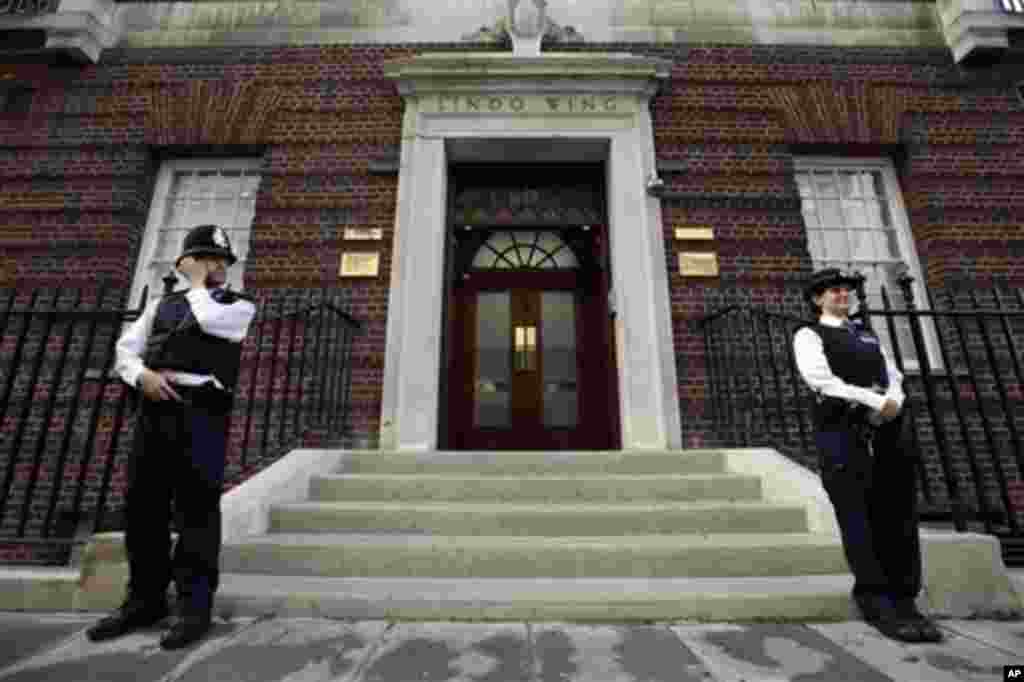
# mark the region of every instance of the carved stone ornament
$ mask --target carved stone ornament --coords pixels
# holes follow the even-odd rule
[[[493,26],[483,26],[476,32],[462,36],[464,41],[498,44],[506,46],[511,43],[515,55],[539,56],[542,44],[583,42],[583,37],[574,27],[568,26],[563,27],[551,20],[547,13],[548,0],[508,0],[508,10],[505,17],[500,18]]]

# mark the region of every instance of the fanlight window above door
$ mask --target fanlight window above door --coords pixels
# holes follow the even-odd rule
[[[570,246],[554,231],[502,231],[494,234],[480,247],[473,258],[472,265],[473,269],[571,269],[579,267],[578,261]]]

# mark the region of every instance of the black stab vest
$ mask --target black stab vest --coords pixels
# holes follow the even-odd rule
[[[235,387],[239,373],[241,357],[241,344],[203,332],[193,314],[184,291],[165,296],[159,303],[145,350],[144,363],[150,369],[163,369],[215,376],[229,391]]]
[[[808,326],[821,337],[825,356],[834,375],[849,384],[864,388],[878,386],[884,389],[888,388],[888,376],[878,336],[854,322],[853,332],[843,327],[831,327],[820,324]],[[850,406],[847,401],[832,397],[824,397],[815,402],[813,413],[816,427],[825,430],[846,425],[850,417]]]

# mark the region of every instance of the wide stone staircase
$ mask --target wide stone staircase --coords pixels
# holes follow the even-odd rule
[[[308,500],[271,506],[268,532],[225,544],[222,560],[223,578],[217,606],[222,615],[290,614],[361,618],[490,620],[528,619],[607,620],[653,620],[844,619],[852,615],[849,597],[851,582],[837,536],[810,531],[805,507],[764,500],[762,477],[729,471],[724,452],[723,451],[348,453],[339,472],[310,478]]]

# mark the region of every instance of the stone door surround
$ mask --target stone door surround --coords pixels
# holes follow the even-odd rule
[[[552,162],[605,161],[613,286],[610,303],[616,315],[616,350],[619,374],[621,431],[624,449],[660,449],[681,447],[680,419],[660,202],[646,193],[646,181],[656,168],[649,100],[671,67],[668,61],[619,53],[546,53],[536,58],[503,53],[432,53],[386,64],[385,73],[396,80],[405,105],[387,330],[380,447],[389,450],[434,450],[437,446],[448,164],[463,161]]]

